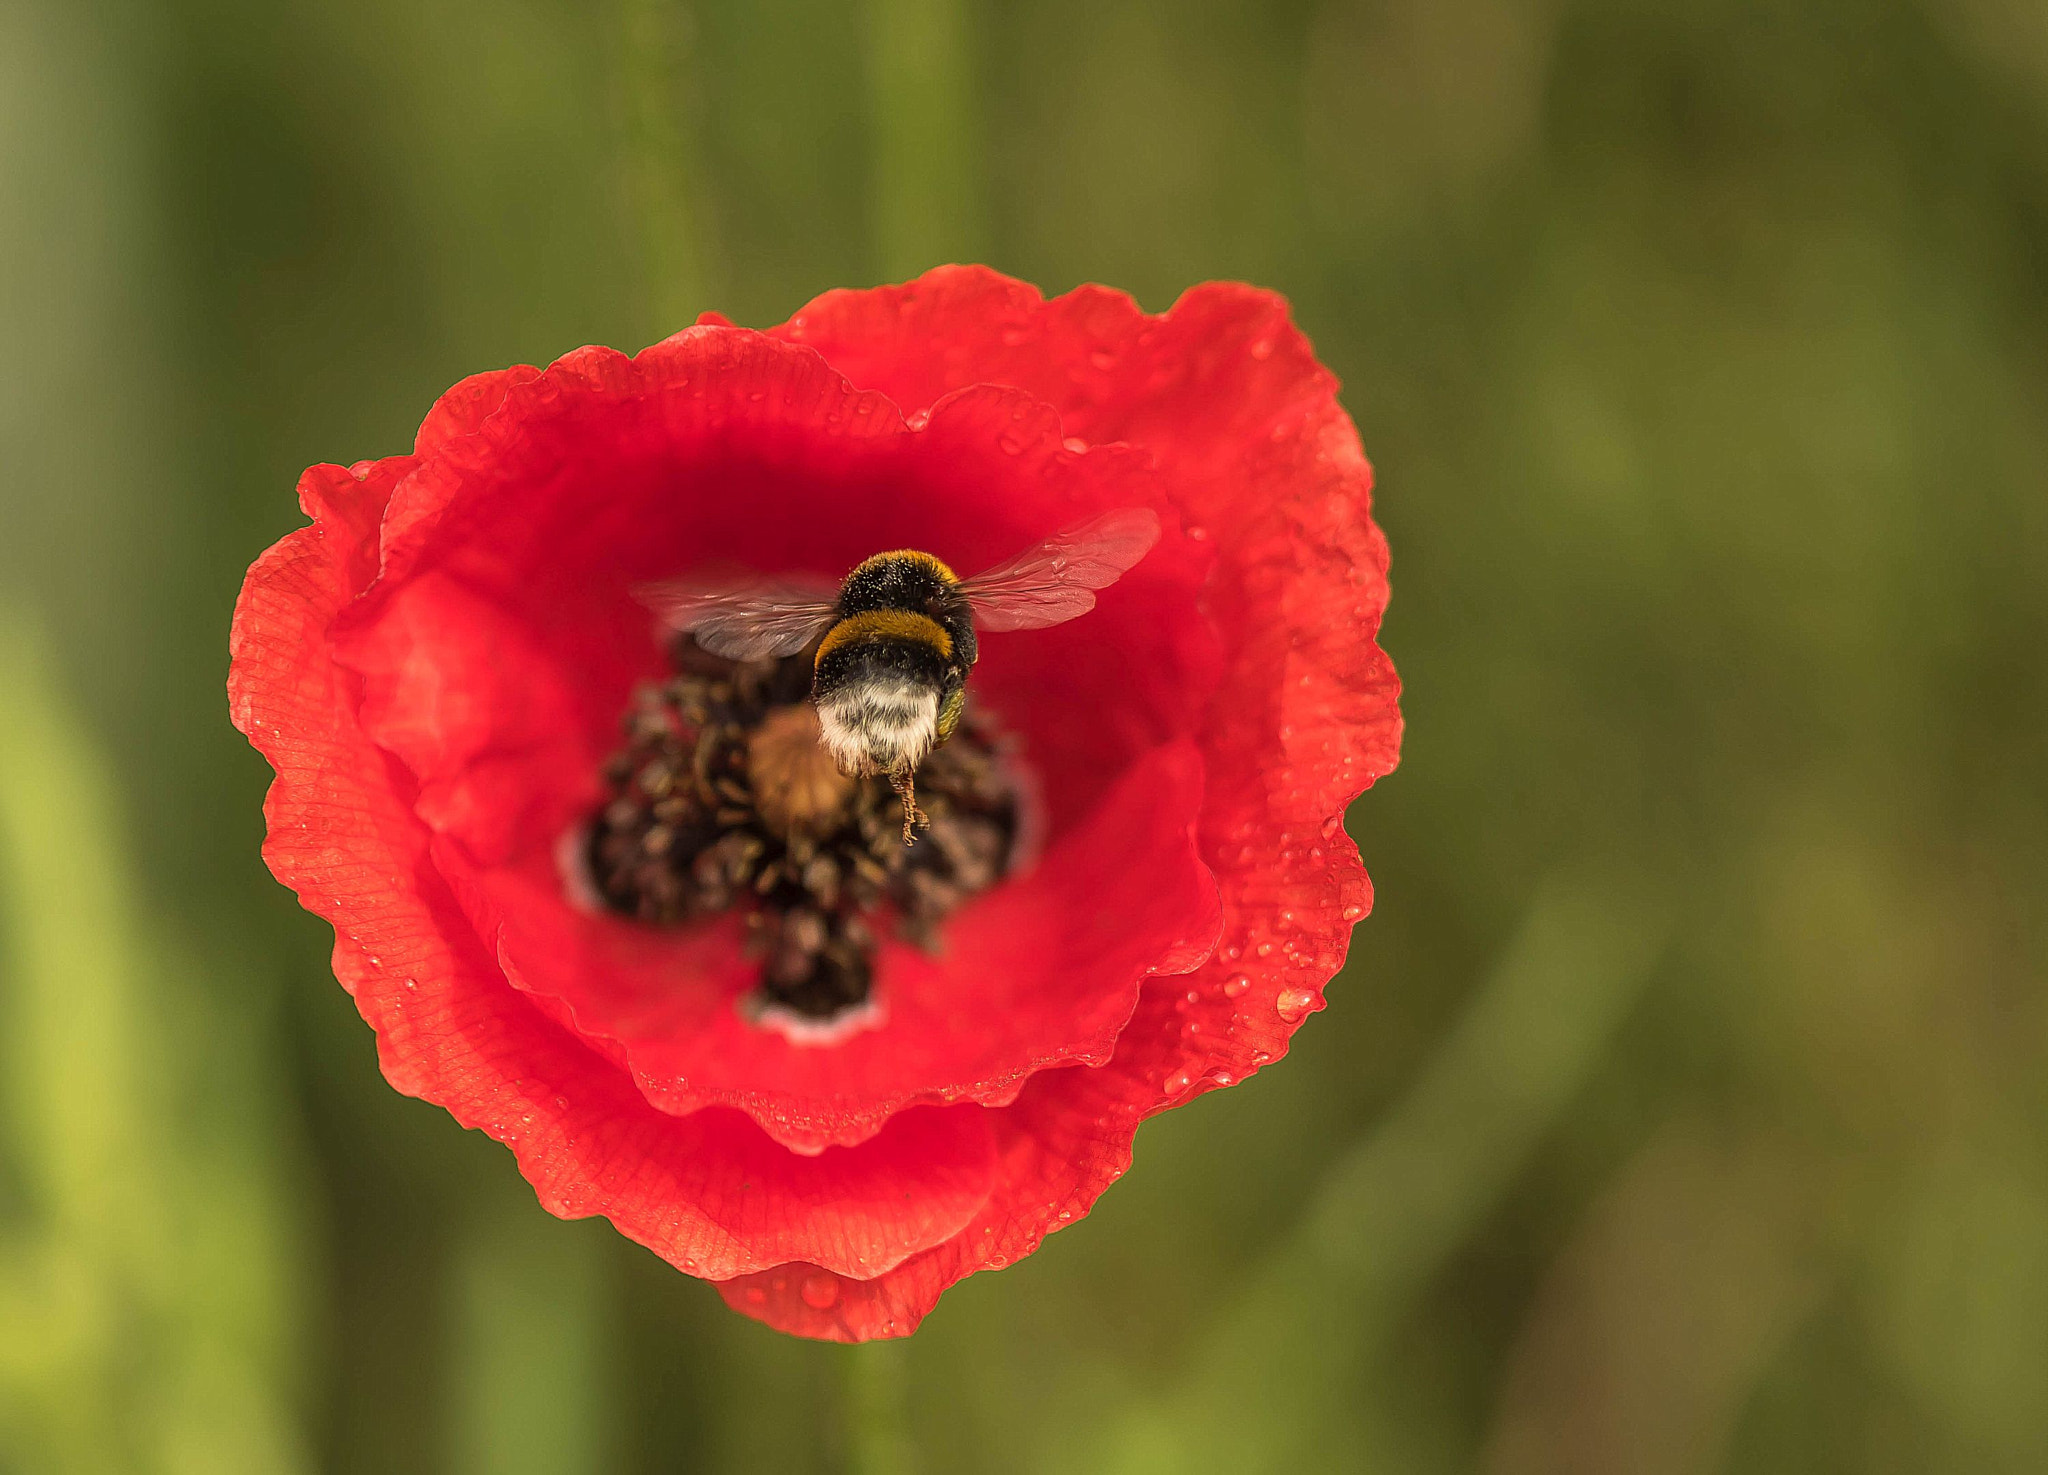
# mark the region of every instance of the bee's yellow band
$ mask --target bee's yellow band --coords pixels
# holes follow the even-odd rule
[[[942,659],[950,661],[953,651],[952,638],[937,622],[921,614],[895,610],[879,610],[854,615],[835,624],[821,642],[815,659],[820,663],[835,649],[864,638],[889,638],[906,640],[935,647]]]

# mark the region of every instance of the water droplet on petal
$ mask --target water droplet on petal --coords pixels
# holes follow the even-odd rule
[[[1077,437],[1065,437],[1062,443],[1065,449],[1075,454],[1081,454],[1089,449],[1088,442]]]
[[[1347,922],[1355,922],[1361,919],[1365,914],[1365,907],[1356,904],[1343,907],[1341,914],[1343,920]]]
[[[824,1311],[835,1305],[839,1298],[839,1286],[836,1278],[824,1272],[818,1272],[806,1276],[800,1287],[800,1295],[805,1304],[817,1310]]]
[[[1226,980],[1222,987],[1222,991],[1227,998],[1235,999],[1242,996],[1251,987],[1251,981],[1247,975],[1239,973]]]
[[[1297,987],[1289,987],[1281,991],[1276,1000],[1276,1010],[1282,1020],[1289,1023],[1297,1022],[1312,1009],[1316,1002],[1315,994],[1310,990]]]

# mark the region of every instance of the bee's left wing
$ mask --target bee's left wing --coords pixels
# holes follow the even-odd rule
[[[977,625],[989,631],[1033,629],[1058,624],[1088,612],[1097,603],[1094,591],[1109,586],[1146,556],[1161,536],[1159,515],[1149,509],[1127,508],[1111,512],[1055,536],[996,567],[958,584],[955,591],[967,601]]]
[[[675,631],[691,633],[705,650],[732,660],[753,660],[793,655],[801,651],[827,627],[837,610],[834,592],[825,582],[799,578],[716,580],[687,578],[637,586],[633,594]]]

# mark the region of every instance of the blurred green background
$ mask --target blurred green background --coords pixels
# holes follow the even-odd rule
[[[1184,1471],[1773,1472],[2041,1471],[2048,1460],[2048,9],[2032,0],[1319,0],[1195,4],[580,0],[0,0],[0,1472]],[[1198,279],[1235,276],[1281,289],[1337,373],[1376,465],[1397,590],[1384,637],[1406,680],[1406,761],[1352,816],[1379,891],[1346,972],[1284,1066],[1147,1126],[1133,1174],[1029,1261],[958,1286],[910,1343],[849,1351],[776,1336],[600,1224],[547,1218],[501,1148],[382,1085],[368,1033],[326,971],[327,934],[259,866],[264,766],[226,723],[225,628],[243,568],[291,526],[299,468],[402,451],[432,397],[464,374],[596,342],[637,348],[712,307],[765,326],[826,287],[900,278],[945,259],[984,259],[1055,290],[1099,279],[1160,310]]]

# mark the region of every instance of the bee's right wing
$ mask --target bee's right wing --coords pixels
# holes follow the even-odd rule
[[[1096,604],[1095,591],[1110,586],[1147,555],[1162,535],[1159,515],[1147,508],[1122,508],[1061,532],[998,566],[957,584],[956,593],[967,602],[976,624],[988,631],[1036,629],[1058,624],[1090,611]]]
[[[638,586],[632,592],[673,630],[692,634],[705,650],[731,660],[755,660],[798,654],[824,631],[837,613],[836,589],[822,580],[787,579],[717,580],[688,578]]]

